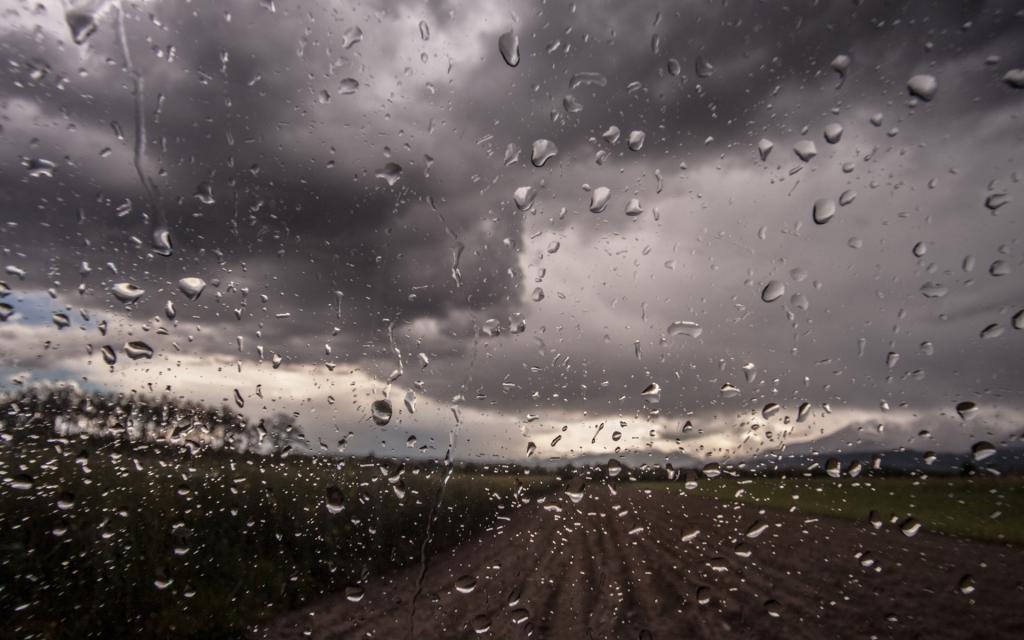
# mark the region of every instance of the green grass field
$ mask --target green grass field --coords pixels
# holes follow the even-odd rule
[[[395,470],[362,461],[293,456],[284,460],[213,452],[191,457],[176,449],[78,441],[65,445],[30,437],[0,447],[0,471],[7,482],[0,490],[0,607],[7,619],[0,637],[37,638],[237,638],[249,626],[325,594],[361,584],[369,578],[418,561],[428,515],[442,481],[440,466],[406,469],[398,485]],[[432,552],[475,537],[515,506],[515,477],[455,472],[433,526]],[[328,488],[339,488],[343,510],[331,514],[325,505]],[[548,490],[549,478],[522,478],[529,491]]]
[[[806,478],[789,479],[771,478],[736,479],[720,478],[702,481],[697,489],[687,493],[722,500],[735,500],[774,509],[793,510],[800,513],[866,521],[871,511],[875,511],[883,518],[912,516],[921,523],[924,529],[949,535],[987,542],[1001,542],[1024,545],[1024,477],[931,477],[924,479],[908,477],[873,477],[856,479]]]

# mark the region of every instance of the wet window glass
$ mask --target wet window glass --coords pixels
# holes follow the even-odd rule
[[[0,595],[1,637],[35,640],[129,638],[549,638],[554,639],[1024,637],[1024,245],[1024,7],[1009,0],[934,3],[512,0],[0,0]]]

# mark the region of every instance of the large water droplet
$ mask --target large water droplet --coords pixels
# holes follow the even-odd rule
[[[800,160],[807,162],[817,155],[817,151],[816,146],[812,140],[801,140],[794,145],[793,150]]]
[[[997,449],[992,443],[985,441],[979,441],[973,445],[971,450],[972,458],[975,462],[980,462],[993,456],[997,453]]]
[[[928,281],[921,286],[920,291],[925,298],[941,298],[947,295],[949,290],[944,284]]]
[[[957,413],[962,420],[967,420],[976,415],[978,408],[976,403],[972,401],[963,401],[958,403],[955,408]]]
[[[773,142],[767,139],[763,138],[758,142],[758,150],[759,156],[762,161],[766,161],[768,157],[774,146]]]
[[[196,277],[186,277],[179,280],[178,285],[181,292],[190,300],[197,300],[205,289],[207,283],[203,279]]]
[[[634,130],[629,133],[628,138],[628,148],[633,151],[640,151],[644,145],[645,139],[645,132],[638,130]]]
[[[349,77],[341,80],[339,84],[339,95],[350,95],[356,93],[360,85],[359,81],[354,78]]]
[[[911,77],[907,83],[907,89],[911,95],[919,98],[924,101],[931,101],[935,96],[938,89],[938,83],[934,76],[927,74],[920,74]]]
[[[763,289],[761,295],[762,300],[767,303],[771,303],[780,298],[785,294],[785,285],[781,282],[777,280],[770,280]]]
[[[695,58],[695,73],[700,78],[708,78],[713,74],[714,68],[712,64],[707,59],[700,55]]]
[[[142,341],[130,341],[124,345],[125,354],[132,360],[149,359],[153,357],[155,351],[148,344]]]
[[[513,196],[516,207],[520,210],[527,210],[532,206],[537,193],[537,191],[534,187],[528,186],[521,187],[518,187],[514,192]]]
[[[371,416],[374,422],[379,426],[383,426],[388,424],[392,417],[392,405],[388,399],[377,399],[371,406]]]
[[[609,188],[601,186],[594,189],[591,194],[591,201],[589,209],[592,213],[600,213],[604,211],[609,201],[611,193]]]
[[[86,10],[71,9],[64,15],[72,36],[73,43],[80,45],[86,42],[97,30],[97,26],[94,15]]]
[[[690,321],[673,321],[668,327],[666,333],[670,336],[684,335],[693,338],[698,338],[702,333],[702,327],[698,323]]]
[[[390,186],[394,186],[402,176],[402,167],[398,164],[394,162],[388,162],[383,168],[378,170],[375,175],[376,177],[384,180]]]
[[[336,486],[331,486],[326,490],[325,506],[329,513],[336,514],[344,510],[345,496],[342,490]]]
[[[839,142],[843,134],[844,129],[840,123],[829,123],[824,130],[824,139],[830,144],[835,144]]]
[[[531,161],[535,167],[542,167],[549,160],[558,154],[558,149],[553,141],[546,139],[539,139],[533,142]]]
[[[516,67],[519,63],[520,59],[519,46],[519,40],[518,36],[515,32],[510,30],[499,37],[499,50],[502,57],[506,63],[511,67]]]
[[[145,294],[144,290],[131,283],[125,282],[114,284],[111,290],[116,299],[123,303],[132,303],[138,300]]]
[[[836,212],[836,204],[834,200],[822,198],[815,201],[813,205],[812,217],[814,222],[819,225],[823,225],[830,221],[834,216]]]
[[[1016,68],[1007,71],[1002,78],[1004,82],[1009,86],[1016,89],[1024,89],[1024,68]]]

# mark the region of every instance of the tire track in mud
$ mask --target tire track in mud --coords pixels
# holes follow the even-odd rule
[[[415,622],[415,640],[462,638],[536,638],[562,640],[785,637],[790,638],[850,637],[1015,638],[1024,635],[1024,549],[966,541],[924,532],[908,539],[892,526],[877,531],[867,524],[776,511],[662,491],[647,492],[623,487],[613,496],[596,488],[577,505],[559,494],[519,509],[503,527],[432,559]],[[350,602],[342,595],[333,595],[254,630],[251,637],[263,640],[294,638],[361,639],[407,637],[406,603],[414,588],[415,567],[368,582],[361,602]],[[476,577],[477,587],[469,594],[457,593],[453,584],[462,575]],[[978,586],[973,594],[960,593],[957,583],[969,572]],[[755,521],[769,525],[761,535],[750,539],[746,533]],[[682,542],[681,533],[697,528],[702,532],[694,541]],[[711,601],[698,604],[697,589],[708,587]],[[746,559],[734,553],[740,541],[752,552]],[[479,636],[473,628],[488,619],[491,630]],[[519,603],[509,607],[509,593],[519,591]]]

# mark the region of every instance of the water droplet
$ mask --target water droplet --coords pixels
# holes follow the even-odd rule
[[[363,37],[363,33],[360,27],[356,26],[353,26],[342,33],[342,39],[341,44],[343,48],[348,49],[362,41]]]
[[[640,151],[644,145],[645,139],[645,132],[638,130],[634,130],[629,133],[627,141],[628,148],[633,151]]]
[[[511,67],[516,67],[519,63],[520,59],[519,46],[519,40],[518,36],[515,32],[510,30],[499,37],[499,50],[502,57],[506,63]]]
[[[775,415],[778,414],[782,407],[778,404],[773,402],[765,405],[762,410],[762,415],[765,420],[769,419]]]
[[[130,341],[124,345],[125,354],[132,360],[149,359],[153,357],[155,351],[148,344],[142,341]]]
[[[53,178],[56,167],[55,163],[45,159],[39,158],[28,159],[26,164],[28,175],[34,178],[44,177]]]
[[[112,347],[108,345],[105,345],[101,347],[100,351],[103,359],[106,364],[112,366],[116,363],[117,357],[115,352]]]
[[[838,123],[829,123],[824,130],[824,139],[830,144],[835,144],[839,142],[845,129]]]
[[[776,301],[785,294],[785,285],[781,282],[777,280],[770,280],[762,290],[761,297],[764,302],[769,303]]]
[[[830,65],[833,70],[839,75],[839,82],[836,88],[840,88],[844,83],[847,71],[851,64],[852,60],[850,56],[846,54],[838,54],[832,61]]]
[[[563,108],[568,113],[580,113],[583,109],[583,104],[578,101],[573,95],[569,94],[563,98]]]
[[[482,323],[481,328],[481,333],[488,337],[493,337],[498,336],[501,332],[500,321],[496,319],[492,318]]]
[[[798,423],[806,420],[810,413],[811,406],[809,402],[803,402],[798,408],[798,412],[796,420]]]
[[[475,633],[478,635],[486,634],[491,628],[491,619],[484,615],[477,615],[472,619],[471,624]]]
[[[668,336],[674,336],[683,335],[692,338],[698,338],[702,333],[702,327],[698,323],[690,321],[673,321],[668,327],[666,331]]]
[[[612,478],[619,476],[622,470],[622,465],[618,460],[614,459],[610,459],[607,464],[606,470],[609,477]]]
[[[997,449],[992,443],[985,441],[979,441],[973,445],[971,450],[972,458],[975,462],[980,462],[993,456],[997,453]]]
[[[1002,336],[1004,332],[1004,328],[1000,325],[996,323],[988,325],[981,330],[980,334],[980,338],[985,339],[993,339]]]
[[[670,75],[677,77],[681,75],[682,71],[680,62],[675,58],[669,58],[667,62],[667,70]]]
[[[336,486],[330,486],[326,491],[325,504],[326,508],[330,514],[337,514],[344,510],[345,496],[342,490]]]
[[[1006,193],[992,193],[987,196],[983,205],[990,210],[993,214],[1000,208],[1008,204],[1011,200]]]
[[[383,168],[378,170],[375,175],[376,177],[384,180],[390,186],[394,186],[402,176],[402,167],[396,163],[392,162],[388,162]]]
[[[71,33],[73,42],[79,45],[84,43],[96,32],[98,27],[93,14],[85,9],[69,9],[65,15],[65,19]]]
[[[1015,313],[1012,317],[1012,325],[1015,330],[1024,330],[1024,308]]]
[[[745,534],[747,538],[755,539],[761,536],[769,528],[769,524],[756,521],[748,528]]]
[[[616,126],[612,125],[602,134],[603,139],[610,144],[615,144],[619,140],[621,133],[620,129]]]
[[[589,209],[592,213],[602,213],[606,208],[610,198],[611,192],[609,188],[601,186],[594,189],[591,194],[591,201]]]
[[[111,290],[116,299],[123,303],[132,303],[138,300],[144,295],[145,291],[132,283],[122,282],[114,285]]]
[[[938,83],[934,76],[926,74],[920,74],[911,77],[907,83],[907,89],[911,95],[919,98],[924,101],[931,101],[935,96],[938,89]]]
[[[975,592],[976,588],[976,584],[974,578],[969,574],[965,574],[960,580],[958,584],[958,590],[965,595],[969,595]]]
[[[513,196],[516,207],[520,210],[527,210],[532,206],[537,193],[537,190],[533,187],[525,186],[523,187],[518,187],[514,192]]]
[[[759,156],[762,161],[766,161],[768,157],[774,146],[773,142],[767,139],[763,138],[758,142],[758,150]]]
[[[978,408],[975,402],[971,401],[962,401],[956,405],[956,412],[962,420],[967,420],[976,415]]]
[[[990,266],[989,271],[990,275],[996,277],[1000,277],[1008,275],[1011,273],[1011,268],[1009,263],[1004,260],[995,260]]]
[[[826,473],[829,477],[838,478],[841,476],[841,464],[839,460],[835,458],[829,458],[826,462],[825,467]]]
[[[837,210],[835,201],[829,199],[823,198],[815,201],[813,205],[812,217],[814,222],[819,225],[823,225],[830,221],[834,216]]]
[[[574,503],[580,503],[585,494],[586,484],[584,479],[580,477],[576,477],[569,481],[566,486],[564,492],[567,497]]]
[[[350,602],[356,603],[361,601],[365,596],[365,591],[363,587],[356,585],[345,587],[344,592],[345,598]]]
[[[59,329],[63,329],[70,326],[70,320],[67,314],[58,312],[51,315],[51,319],[54,325]]]
[[[661,390],[659,383],[652,382],[641,391],[641,396],[645,402],[652,404],[656,404],[660,402]]]
[[[917,520],[912,517],[907,517],[900,525],[901,532],[908,538],[913,537],[918,534],[921,528],[921,524]]]
[[[625,211],[626,215],[633,217],[641,215],[643,213],[643,209],[641,204],[639,198],[633,197],[628,202],[626,206]]]
[[[1002,78],[1004,82],[1009,86],[1016,89],[1024,89],[1024,68],[1016,68],[1007,71]]]
[[[429,41],[430,37],[430,29],[428,23],[422,20],[419,23],[419,31],[422,41]]]
[[[884,120],[884,116],[881,112],[876,112],[871,116],[869,120],[872,125],[878,127],[882,125]]]
[[[558,154],[557,146],[551,140],[543,139],[539,139],[533,142],[531,162],[536,167],[540,167],[544,166],[546,162]]]
[[[581,86],[596,86],[603,87],[607,85],[607,78],[603,75],[596,72],[580,72],[573,75],[570,80],[570,89],[575,89]]]
[[[458,578],[455,582],[455,588],[458,593],[465,594],[469,594],[473,592],[477,585],[477,580],[471,576],[465,575]]]
[[[720,388],[720,396],[724,398],[729,398],[738,396],[741,390],[730,383],[724,383]]]
[[[339,84],[339,95],[350,95],[356,93],[360,85],[359,81],[354,78],[349,77],[341,80]]]
[[[387,399],[377,399],[371,406],[371,416],[374,422],[379,426],[383,426],[388,424],[392,417],[392,407],[391,402]]]
[[[197,185],[194,197],[202,203],[208,205],[214,204],[215,200],[213,194],[213,185],[208,181],[203,181]]]
[[[520,155],[520,149],[518,145],[513,142],[507,145],[505,150],[503,162],[505,166],[510,166],[518,162]]]
[[[817,151],[816,146],[812,140],[801,140],[795,144],[793,148],[794,152],[801,161],[807,162],[817,155]]]
[[[925,298],[941,298],[947,295],[949,291],[947,287],[941,283],[931,282],[926,282],[921,286],[920,291]]]
[[[190,300],[197,300],[205,289],[207,283],[203,279],[196,277],[186,277],[179,280],[178,285],[181,292]]]
[[[695,58],[695,73],[700,78],[709,78],[713,73],[714,67],[707,59],[700,55]]]

